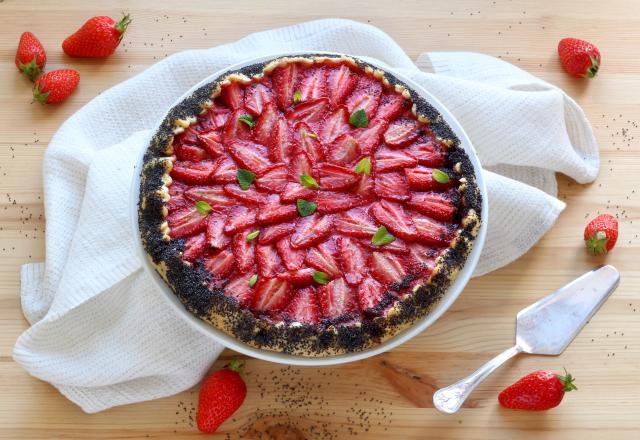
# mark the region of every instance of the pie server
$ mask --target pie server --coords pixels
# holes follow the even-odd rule
[[[531,354],[548,355],[560,355],[589,320],[617,287],[620,277],[619,272],[612,266],[606,265],[586,273],[570,283],[520,311],[516,318],[516,342],[514,346],[501,353],[465,378],[448,387],[437,390],[433,396],[434,407],[442,412],[451,414],[457,412],[463,403],[478,385],[496,369],[509,359],[522,352]]]

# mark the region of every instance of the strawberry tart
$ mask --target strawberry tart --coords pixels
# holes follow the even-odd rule
[[[393,75],[352,56],[310,55],[278,58],[225,73],[197,90],[169,111],[145,153],[141,174],[139,225],[144,248],[158,272],[189,311],[216,328],[253,347],[304,356],[326,356],[362,350],[383,342],[428,314],[433,304],[445,293],[466,260],[480,227],[481,197],[470,160],[452,130],[433,106]]]

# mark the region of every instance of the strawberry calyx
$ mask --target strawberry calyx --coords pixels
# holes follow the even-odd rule
[[[563,386],[562,392],[568,392],[579,389],[576,386],[573,382],[575,379],[572,375],[568,373],[565,368],[565,374],[564,376],[560,375],[556,375],[556,376]]]
[[[591,56],[589,56],[591,62],[591,66],[588,67],[585,76],[589,78],[594,78],[596,75],[598,71],[599,67],[599,61],[600,60],[595,57]]]
[[[40,88],[38,84],[35,84],[33,90],[33,98],[32,103],[35,102],[39,102],[42,104],[46,104],[50,93],[50,91],[45,92],[41,89]]]
[[[240,374],[243,370],[244,364],[240,359],[234,358],[224,367],[233,371]]]
[[[36,61],[36,56],[35,54],[30,62],[26,64],[21,62],[19,67],[21,72],[25,75],[32,81],[34,81],[36,77],[40,75],[42,72],[41,68],[38,65]]]
[[[587,249],[590,254],[595,256],[608,253],[606,247],[608,240],[606,233],[602,231],[598,231],[585,241]]]
[[[129,14],[123,12],[123,17],[120,21],[115,24],[115,28],[121,35],[120,34],[120,39],[122,38],[129,24],[131,23],[132,19],[131,19]]]

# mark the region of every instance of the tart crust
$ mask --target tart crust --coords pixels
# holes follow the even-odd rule
[[[437,110],[422,97],[393,75],[354,57],[340,55],[306,54],[293,57],[283,57],[229,71],[198,89],[170,110],[152,139],[143,159],[138,210],[138,221],[143,245],[154,267],[189,311],[218,329],[255,348],[308,357],[322,357],[360,351],[377,345],[394,336],[428,314],[435,303],[443,296],[465,263],[480,228],[482,200],[471,161],[461,146],[459,140]],[[413,292],[397,302],[385,315],[353,324],[330,326],[293,323],[273,323],[257,318],[248,310],[239,307],[236,301],[225,296],[222,289],[209,289],[206,272],[181,260],[183,245],[180,240],[170,241],[166,205],[169,198],[168,186],[172,180],[169,174],[172,167],[173,137],[195,122],[197,116],[212,106],[214,98],[220,94],[221,86],[230,82],[248,83],[253,78],[259,78],[277,67],[292,62],[310,64],[319,63],[345,63],[374,77],[412,102],[412,111],[419,121],[425,122],[440,141],[448,147],[447,156],[460,182],[458,189],[461,195],[462,213],[460,225],[449,247],[437,258],[435,267],[427,283],[414,287]]]

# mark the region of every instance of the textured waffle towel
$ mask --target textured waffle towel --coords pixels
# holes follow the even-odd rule
[[[210,49],[181,52],[101,94],[66,121],[48,145],[43,166],[46,218],[46,263],[23,265],[21,289],[23,312],[32,326],[18,338],[13,356],[31,375],[51,383],[86,412],[96,412],[110,407],[175,394],[196,384],[222,350],[221,345],[190,327],[154,289],[137,256],[129,216],[130,184],[138,154],[146,147],[150,134],[169,107],[195,84],[216,71],[249,58],[288,51],[319,50],[342,52],[376,59],[416,81],[440,99],[462,123],[480,156],[489,193],[490,217],[487,241],[475,275],[480,275],[507,264],[525,253],[551,226],[565,205],[556,198],[555,172],[561,172],[584,184],[595,179],[598,168],[598,150],[590,125],[576,103],[557,88],[503,61],[475,53],[424,53],[415,64],[389,36],[374,27],[347,20],[321,20],[251,35],[235,43]]]

